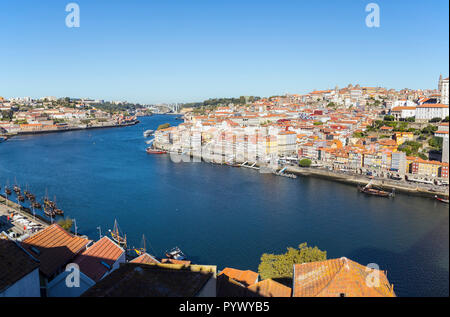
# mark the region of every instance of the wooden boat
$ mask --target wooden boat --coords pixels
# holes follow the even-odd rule
[[[144,234],[142,237],[142,242],[143,246],[139,248],[136,248],[134,247],[128,250],[127,251],[127,256],[131,259],[138,257],[146,253],[146,242]]]
[[[374,188],[372,186],[372,181],[370,181],[366,186],[362,187],[363,186],[358,186],[358,190],[363,193],[370,195],[381,197],[393,197],[395,196],[394,191],[394,189],[391,193],[380,189]]]
[[[31,204],[32,207],[36,209],[41,209],[42,207],[40,203],[35,201],[34,200]]]
[[[124,236],[122,236],[120,235],[119,228],[117,221],[115,219],[113,231],[109,230],[112,240],[116,242],[120,246],[126,249],[127,244],[126,235],[125,233]]]
[[[46,206],[44,206],[44,213],[49,217],[54,218],[56,214],[55,213],[53,209]]]
[[[13,190],[16,194],[20,193],[21,191],[20,187],[18,185],[14,185]]]
[[[435,198],[437,200],[444,203],[449,204],[449,199],[447,199],[441,198],[436,195]]]
[[[167,151],[159,150],[154,149],[150,147],[149,146],[146,150],[147,153],[150,154],[167,154]]]
[[[23,202],[25,201],[25,197],[23,195],[19,194],[18,195],[17,197],[18,201]]]
[[[64,215],[64,214],[63,210],[59,209],[60,208],[55,208],[54,211],[56,215]]]
[[[8,187],[5,187],[5,190],[4,188],[6,195],[11,195],[12,193],[12,192]]]

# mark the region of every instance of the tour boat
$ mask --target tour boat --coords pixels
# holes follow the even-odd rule
[[[150,147],[149,146],[146,150],[147,153],[150,154],[167,154],[167,151],[153,149]]]
[[[448,199],[444,199],[437,196],[435,196],[435,199],[439,201],[444,203],[449,204],[449,200]]]
[[[172,249],[165,252],[166,257],[170,259],[179,260],[186,260],[186,256],[185,255],[180,249],[181,248],[176,247]]]

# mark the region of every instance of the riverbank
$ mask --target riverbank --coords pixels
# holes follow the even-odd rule
[[[366,176],[347,173],[341,173],[325,170],[314,168],[303,168],[301,167],[289,166],[286,171],[301,176],[309,176],[332,180],[338,182],[355,185],[367,185],[372,179],[376,186],[388,191],[396,190],[395,191],[418,196],[430,198],[434,198],[436,195],[448,197],[449,196],[448,189],[436,190],[426,187],[425,185],[419,184],[406,183],[405,181],[399,181],[382,178],[375,178],[371,179]]]
[[[287,166],[286,172],[301,176],[310,176],[353,185],[367,185],[371,180],[376,186],[388,191],[396,190],[395,191],[411,195],[429,198],[433,198],[437,195],[438,196],[449,197],[448,187],[436,189],[429,185],[417,183],[409,183],[405,181],[400,181],[384,178],[370,178],[367,176],[348,172],[348,173],[332,171],[313,167],[305,168],[297,166]],[[154,148],[171,152],[170,151],[170,147],[154,142]],[[262,167],[258,163],[248,161],[248,165],[258,168]],[[202,161],[209,162],[207,161],[213,162],[216,156],[220,159],[220,155],[216,155],[210,160]],[[236,161],[237,164],[246,163],[243,161]],[[194,157],[194,155],[190,155],[190,157]],[[199,157],[195,156],[197,158],[204,159]]]
[[[15,136],[26,135],[48,134],[53,133],[67,132],[85,130],[101,129],[108,128],[117,128],[133,126],[139,123],[140,123],[139,119],[131,122],[119,124],[99,124],[88,126],[78,126],[70,127],[59,129],[31,131],[21,131],[14,133],[10,133],[6,134],[7,138],[10,138]]]

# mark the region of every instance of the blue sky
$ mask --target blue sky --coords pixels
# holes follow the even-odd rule
[[[239,0],[159,0],[80,0],[76,1],[50,0],[1,0],[0,5],[0,97],[29,96],[86,97],[147,103],[200,101],[208,98],[247,95],[265,96],[288,93],[303,93],[311,90],[345,86],[349,83],[392,88],[436,88],[439,73],[448,76],[449,42],[449,2],[445,0],[420,1],[392,0],[381,1],[341,0],[308,1],[304,0]],[[367,28],[365,6],[371,2],[378,3],[381,13],[381,28]],[[67,28],[65,6],[71,2],[79,3],[81,13],[80,28]]]

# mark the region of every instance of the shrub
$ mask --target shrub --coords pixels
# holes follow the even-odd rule
[[[299,161],[299,165],[302,167],[310,167],[312,162],[311,161],[310,159],[302,159]]]

